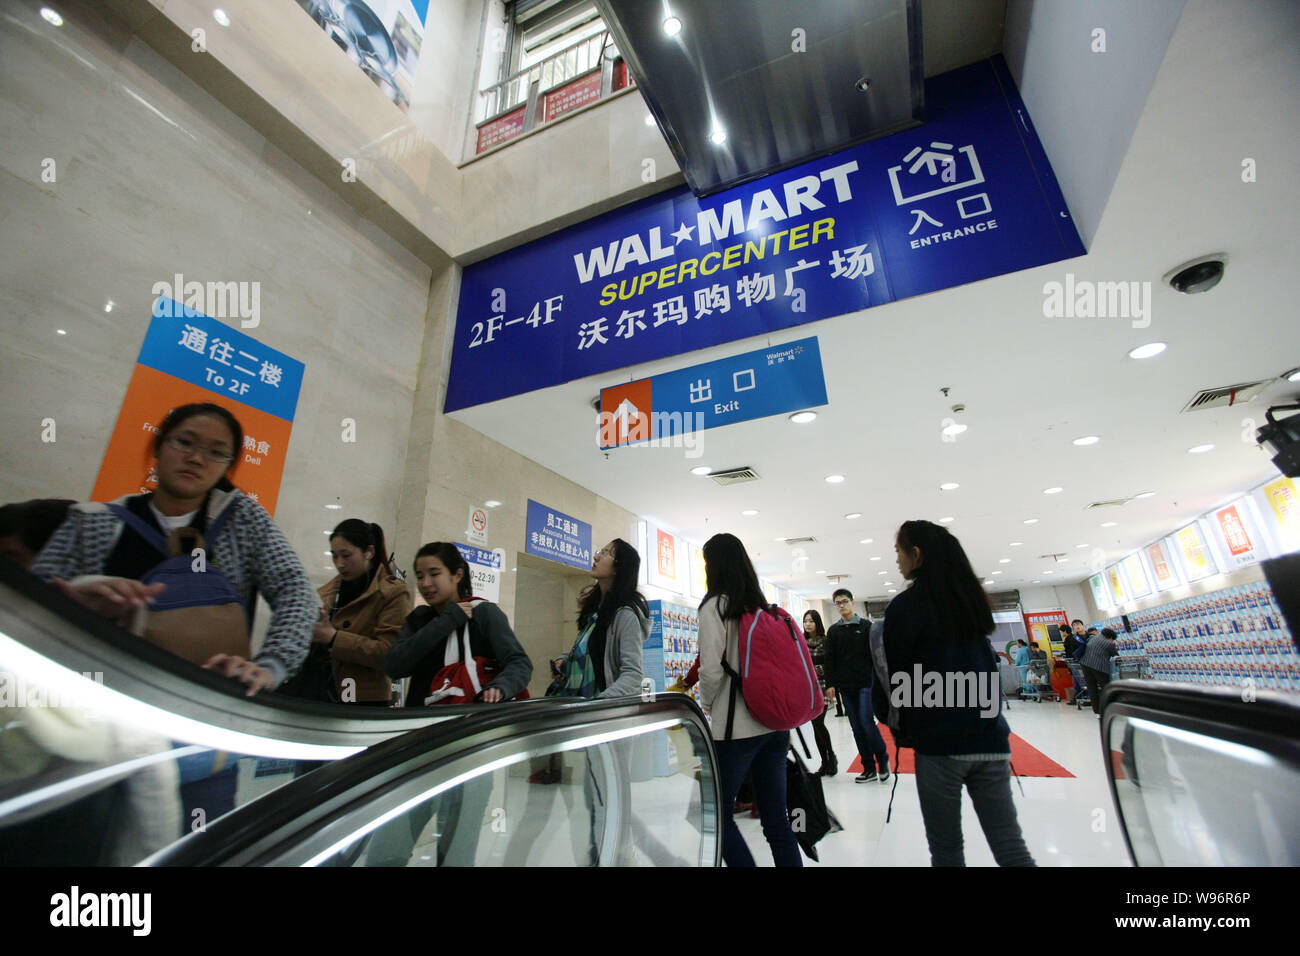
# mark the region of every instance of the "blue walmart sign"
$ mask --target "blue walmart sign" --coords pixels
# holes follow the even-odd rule
[[[702,200],[683,188],[644,200],[464,269],[445,410],[452,411],[606,371],[766,333],[1085,254],[1051,169],[1003,61],[998,57],[927,80],[927,124],[788,169]]]

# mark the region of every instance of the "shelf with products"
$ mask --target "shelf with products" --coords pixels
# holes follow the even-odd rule
[[[1244,685],[1248,678],[1259,689],[1300,693],[1300,655],[1270,585],[1259,581],[1184,599],[1128,615],[1131,632],[1125,633],[1117,626],[1119,652],[1123,656],[1146,656],[1153,679],[1220,685]]]

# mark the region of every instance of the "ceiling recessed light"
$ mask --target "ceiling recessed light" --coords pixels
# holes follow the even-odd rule
[[[1037,584],[1041,583],[1040,580],[1036,579],[1035,579],[1030,583]]]
[[[726,139],[726,133],[724,129],[720,127],[715,127],[710,134],[710,140],[716,145],[721,145]]]
[[[1128,353],[1129,358],[1142,359],[1152,357],[1161,353],[1167,348],[1167,344],[1163,342],[1153,342],[1137,347]]]
[[[939,518],[939,523],[944,524],[952,523],[955,519],[955,518],[951,516],[946,516],[940,519]]]
[[[669,16],[663,22],[663,29],[666,35],[670,37],[675,36],[682,30],[682,23],[680,19],[674,16]]]
[[[985,585],[993,585],[995,582],[991,579],[987,579],[983,582],[984,584]]]
[[[940,485],[940,490],[946,491],[955,490],[961,486],[957,483],[953,482],[947,482]]]
[[[741,512],[743,516],[755,516],[759,514],[758,510],[752,509],[748,509]]]
[[[56,332],[60,335],[67,335],[66,330],[62,329],[57,329]]]
[[[327,550],[322,553],[327,556],[332,556],[332,552],[328,550]]]
[[[1077,550],[1078,549],[1085,549],[1089,547],[1089,545],[1085,543],[1083,543],[1076,545]]]
[[[1029,525],[1027,524],[1031,524],[1038,523],[1039,519],[1035,518],[1031,518],[1029,519],[1025,519],[1023,523]]]
[[[826,573],[825,570],[818,570],[814,572],[818,575],[823,575]]]
[[[1004,573],[1000,570],[996,570],[992,572],[990,572],[994,575],[998,575]]]
[[[889,589],[887,593],[888,593],[892,594],[897,593],[896,589]]]
[[[881,556],[874,556],[869,559],[872,561],[877,561],[881,560]]]
[[[825,477],[825,482],[835,484],[841,483],[845,480],[845,476],[838,474],[833,474]]]
[[[63,25],[63,18],[55,11],[48,7],[42,7],[40,11],[41,16],[49,23],[57,27]]]
[[[1042,572],[1045,575],[1054,573],[1054,572],[1050,570],[1046,570]]]
[[[844,517],[849,520],[856,519],[862,517],[862,513],[855,512],[853,513],[847,513]]]
[[[1011,559],[1009,558],[1001,558],[1003,559],[999,559],[999,563],[1010,563]]]
[[[883,570],[876,573],[879,575],[886,575],[890,572],[886,571]]]
[[[330,510],[341,510],[343,505],[338,504],[327,504],[325,507]]]
[[[1073,440],[1073,444],[1077,446],[1085,446],[1098,443],[1101,439],[1097,436],[1085,436]]]
[[[969,426],[959,423],[953,423],[942,429],[941,434],[947,437],[954,437],[967,431]]]
[[[810,411],[800,411],[789,416],[789,420],[794,423],[799,424],[809,423],[816,419],[817,413]]]
[[[1139,494],[1135,496],[1135,499],[1145,499],[1153,496],[1157,493],[1153,491],[1147,491]]]
[[[1215,445],[1212,443],[1208,443],[1195,446],[1189,449],[1188,448],[1189,453],[1198,454],[1207,452],[1214,449]]]
[[[868,544],[873,543],[874,539],[870,538],[861,539],[859,543],[862,544]]]
[[[698,466],[691,469],[691,475],[701,476],[710,474],[712,470],[710,466]]]
[[[104,307],[104,313],[111,313],[114,307],[115,303],[113,300],[108,300]]]
[[[787,541],[789,537],[777,537],[775,540],[778,542],[783,543]]]
[[[490,499],[484,502],[486,508],[495,508],[501,506],[502,502],[494,499]]]
[[[1117,526],[1117,522],[1112,521],[1108,521],[1101,524],[1100,526],[1104,528]]]
[[[1284,374],[1288,382],[1300,382],[1300,367]]]
[[[884,586],[889,587],[894,585],[894,582],[884,582]]]
[[[1044,489],[1043,494],[1048,495],[1052,495],[1061,493],[1064,489],[1058,486],[1055,486],[1050,488]]]
[[[1016,542],[1011,542],[1009,546],[1014,547],[1022,546],[1023,543],[1018,541],[1014,541]]]
[[[652,114],[647,113],[644,119],[644,122],[647,127],[653,127],[657,124]]]
[[[213,10],[213,17],[216,22],[223,27],[229,27],[231,20],[224,10],[218,8]]]

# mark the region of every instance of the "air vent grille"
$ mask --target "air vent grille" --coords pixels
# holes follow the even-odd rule
[[[815,543],[817,539],[811,536],[805,536],[801,537],[796,537],[786,538],[783,543],[788,546],[803,545],[801,544]]]
[[[1274,381],[1270,379],[1249,383],[1243,383],[1231,386],[1203,390],[1195,394],[1180,411],[1187,412],[1208,408],[1223,407],[1248,403],[1264,391]]]
[[[1095,502],[1088,505],[1086,510],[1091,510],[1100,508],[1115,507],[1122,506],[1132,499],[1126,498],[1120,498],[1105,501]]]
[[[711,472],[709,476],[712,480],[720,485],[725,486],[758,480],[759,476],[750,466]]]

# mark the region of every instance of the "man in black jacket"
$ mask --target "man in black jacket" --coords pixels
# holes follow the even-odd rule
[[[873,669],[868,639],[871,624],[856,615],[853,596],[846,588],[834,591],[833,600],[842,618],[828,629],[825,647],[825,678],[827,686],[833,688],[844,703],[863,765],[863,773],[855,779],[859,784],[874,780],[887,780],[890,774],[886,745],[874,721],[871,698],[873,677]]]

